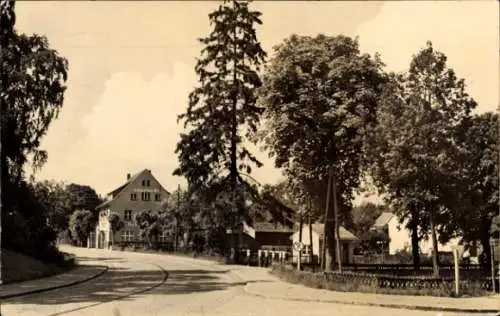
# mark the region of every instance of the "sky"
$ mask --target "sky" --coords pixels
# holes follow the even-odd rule
[[[202,48],[196,39],[210,33],[208,14],[217,8],[218,2],[172,1],[89,2],[23,1],[16,4],[17,30],[29,34],[36,33],[46,35],[51,46],[69,60],[69,75],[63,108],[42,141],[41,148],[48,151],[48,161],[36,175],[36,179],[45,179],[90,185],[100,194],[105,194],[124,183],[127,173],[136,173],[146,168],[150,169],[167,190],[172,191],[179,185],[185,186],[185,179],[171,175],[178,163],[175,147],[183,128],[177,121],[177,115],[186,110],[187,96],[197,83],[194,66]],[[264,49],[272,57],[273,47],[292,34],[316,36],[316,34],[358,36],[362,53],[380,53],[388,71],[403,71],[407,69],[412,56],[425,46],[426,41],[431,40],[435,48],[448,56],[448,65],[455,69],[458,76],[465,79],[469,92],[478,103],[478,112],[494,111],[499,104],[499,54],[498,4],[493,1],[463,1],[317,2],[255,1],[251,7],[262,12],[263,25],[258,27],[258,36]],[[265,165],[253,171],[252,176],[262,184],[279,182],[282,173],[275,168],[272,160],[256,146],[249,145]],[[355,203],[376,198],[359,195]]]

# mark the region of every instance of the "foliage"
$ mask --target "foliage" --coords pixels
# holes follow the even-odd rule
[[[275,48],[275,55],[266,69],[260,94],[264,113],[265,125],[261,133],[256,136],[275,159],[275,166],[284,169],[287,177],[300,185],[296,186],[303,196],[319,192],[315,188],[321,187],[326,189],[327,177],[330,168],[334,168],[339,206],[346,214],[353,198],[353,190],[359,186],[362,160],[362,146],[366,129],[374,120],[378,97],[385,79],[379,58],[360,53],[357,40],[342,36],[332,37],[321,35],[314,37],[292,35]],[[333,227],[328,226],[328,250],[333,252]],[[316,203],[321,204],[316,196]]]
[[[261,167],[261,162],[242,145],[244,138],[240,131],[242,126],[252,131],[256,131],[256,124],[262,111],[256,104],[255,90],[262,84],[257,73],[266,56],[257,39],[254,26],[262,23],[260,19],[261,13],[249,9],[249,2],[226,1],[215,11],[208,16],[214,29],[208,36],[198,40],[205,46],[201,52],[202,56],[197,63],[195,69],[199,79],[199,85],[190,93],[187,111],[178,117],[190,132],[182,135],[176,149],[180,164],[173,174],[185,176],[190,186],[190,191],[199,189],[203,191],[206,185],[211,189],[224,187],[218,184],[225,181],[225,173],[229,171],[231,188],[228,192],[236,193],[236,187],[241,180],[238,176],[239,170],[244,169],[250,174],[252,163]],[[226,214],[227,217],[237,221],[236,217],[245,215],[245,208],[236,208],[238,214]],[[230,196],[226,209],[232,209],[231,203],[241,196]]]
[[[94,214],[89,210],[75,210],[71,216],[69,222],[69,229],[71,233],[72,238],[76,239],[79,245],[84,245],[90,233],[93,229],[96,221]]]
[[[378,253],[382,253],[388,250],[388,246],[390,241],[388,234],[384,231],[374,230],[367,230],[357,235],[359,239],[359,246],[364,253],[372,253],[370,252]]]
[[[108,219],[111,231],[111,233],[113,241],[114,243],[114,236],[116,232],[118,232],[124,228],[125,224],[117,213],[111,213]]]
[[[0,115],[0,141],[1,145],[0,164],[2,202],[2,247],[9,247],[44,260],[52,258],[58,253],[54,246],[55,233],[48,225],[44,212],[45,204],[37,200],[34,187],[24,180],[23,167],[31,159],[34,169],[40,168],[47,157],[47,153],[39,148],[41,139],[45,134],[50,124],[57,116],[62,105],[68,66],[67,60],[59,56],[57,52],[49,47],[48,40],[44,36],[19,34],[15,29],[15,2],[1,0],[0,5]]]
[[[98,205],[102,203],[103,201],[91,186],[72,183],[66,187],[66,189],[70,198],[70,202],[73,209],[85,209],[89,210],[94,211]]]
[[[56,233],[60,233],[68,228],[68,220],[74,209],[71,204],[70,198],[64,184],[53,181],[49,181],[45,180],[45,181],[36,182],[32,183],[35,197],[43,207],[41,210],[48,219],[48,225],[54,229]]]
[[[409,224],[418,225],[423,235],[432,234],[434,250],[437,250],[436,230],[446,221],[447,216],[445,210],[448,198],[452,198],[450,183],[453,183],[450,176],[456,165],[454,158],[458,152],[457,140],[454,136],[456,130],[468,116],[476,104],[465,91],[464,79],[458,79],[453,70],[447,67],[445,55],[434,50],[430,42],[412,59],[408,74],[394,75],[381,99],[381,105],[377,114],[378,122],[367,143],[366,150],[372,162],[372,176],[379,188],[386,196],[388,201],[401,219],[410,218]],[[437,273],[437,255],[434,256],[435,272]],[[417,226],[409,227],[415,232]]]
[[[498,215],[499,197],[499,161],[500,143],[499,126],[500,122],[498,113],[486,112],[482,114],[473,115],[469,120],[464,121],[457,131],[461,151],[456,155],[457,167],[454,171],[454,184],[452,188],[456,198],[449,200],[448,208],[452,210],[443,228],[445,235],[464,237],[466,241],[480,240],[488,261],[490,257],[490,246],[489,242],[493,218]]]
[[[358,206],[353,207],[351,214],[353,222],[353,233],[358,236],[362,235],[365,232],[372,228],[376,220],[384,211],[388,211],[386,205],[377,205],[370,202],[366,202]]]
[[[491,231],[491,235],[495,238],[500,238],[499,236],[500,232],[500,215],[496,215],[492,220],[490,231]]]
[[[48,41],[44,36],[19,34],[8,22],[10,31],[1,33],[2,53],[0,72],[2,90],[0,94],[1,112],[2,174],[12,176],[15,184],[23,177],[23,167],[31,155],[35,169],[42,166],[47,157],[47,153],[39,148],[40,142],[47,131],[50,124],[57,116],[63,104],[63,98],[66,87],[64,83],[67,79],[68,61],[59,56],[57,52],[49,47]],[[14,8],[14,3],[10,1],[2,1],[2,10],[1,14],[2,24],[10,20],[5,16],[12,16]]]
[[[163,228],[163,223],[159,214],[148,211],[143,211],[136,214],[134,219],[136,224],[140,230],[140,236],[149,242],[156,241],[158,237],[162,232]]]
[[[62,183],[58,183],[54,181],[46,181],[33,182],[32,185],[34,192],[36,198],[43,207],[40,211],[47,217],[48,223],[55,231],[58,234],[68,229],[69,218],[74,211],[78,209],[84,209],[94,211],[95,207],[102,202],[96,192],[90,187],[85,185],[71,184],[66,186]]]

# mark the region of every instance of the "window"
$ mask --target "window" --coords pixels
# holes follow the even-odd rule
[[[167,242],[168,238],[168,232],[164,231],[163,231],[161,235],[159,237],[159,241],[162,242]]]
[[[161,199],[161,195],[159,194],[155,194],[155,201],[160,201]]]
[[[142,186],[146,186],[149,187],[150,185],[150,180],[142,180]]]
[[[131,193],[130,198],[133,202],[134,201],[137,200],[137,194],[135,193]]]
[[[126,221],[131,221],[132,219],[132,211],[130,210],[125,210],[124,215],[125,222]]]
[[[123,241],[129,242],[133,241],[133,232],[131,231],[124,231],[121,235],[122,242]]]
[[[150,180],[146,180],[146,186],[148,186],[149,188],[150,184]]]
[[[142,200],[145,201],[150,201],[150,193],[148,192],[142,192],[141,195]]]

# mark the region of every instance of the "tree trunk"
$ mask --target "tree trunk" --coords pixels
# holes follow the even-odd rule
[[[333,190],[333,199],[334,221],[334,228],[335,250],[335,256],[336,258],[338,271],[341,272],[342,270],[342,261],[340,244],[339,227],[338,205],[337,180],[335,175],[334,174],[332,178]]]
[[[438,245],[435,224],[434,214],[431,214],[430,221],[430,225],[432,241],[432,246],[433,250],[432,252],[433,272],[434,276],[439,276],[439,270]]]
[[[326,203],[324,225],[324,240],[323,245],[324,249],[323,254],[324,268],[323,266],[325,272],[330,272],[332,267],[333,256],[332,251],[333,247],[332,243],[333,239],[331,235],[332,230],[329,226],[331,222],[330,209],[330,199],[332,180],[332,170],[331,166],[329,170],[328,181],[326,199]]]
[[[303,225],[303,218],[302,214],[300,214],[299,223],[299,244],[302,245]],[[298,260],[297,267],[300,271],[302,256],[301,257],[302,252],[302,249],[300,246],[298,253]]]
[[[232,97],[231,120],[231,152],[230,175],[232,195],[232,203],[233,211],[236,216],[236,227],[239,227],[240,221],[239,211],[236,205],[236,194],[237,176],[238,172],[237,167],[237,90],[237,74],[236,67],[237,69],[236,50],[236,24],[233,31],[233,76]],[[239,264],[239,249],[241,245],[242,235],[242,230],[238,230],[237,247],[235,255],[235,261]],[[234,2],[233,4],[234,8],[236,5]]]
[[[418,221],[417,216],[416,214],[412,214],[411,222],[412,220],[411,229],[411,233],[412,255],[414,268],[415,270],[419,270],[420,266],[420,251],[419,246],[418,225]]]
[[[491,250],[490,240],[489,235],[488,237],[486,233],[481,235],[480,240],[483,252],[483,256],[481,261],[481,265],[486,268],[490,268],[492,255]]]

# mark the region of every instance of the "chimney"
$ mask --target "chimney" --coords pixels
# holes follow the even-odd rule
[[[130,180],[131,176],[131,174],[129,173],[127,173],[127,180]]]

